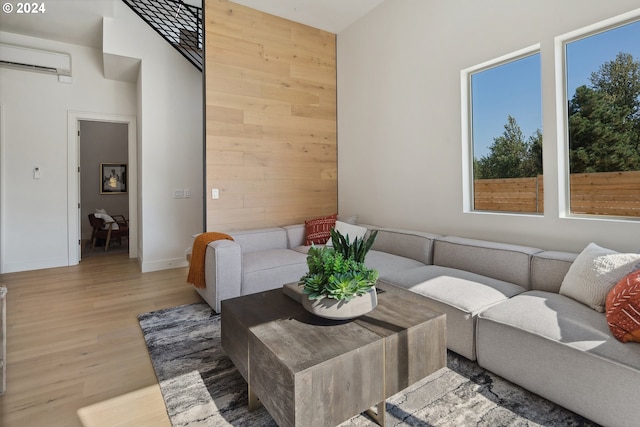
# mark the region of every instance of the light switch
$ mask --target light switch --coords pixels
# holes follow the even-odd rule
[[[219,199],[219,190],[217,189],[212,189],[212,199]]]
[[[184,198],[190,198],[191,196],[191,190],[189,189],[184,189]]]
[[[33,178],[36,179],[40,179],[40,168],[38,167],[34,167],[33,172]]]

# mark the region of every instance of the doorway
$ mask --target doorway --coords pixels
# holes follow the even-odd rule
[[[116,237],[125,226],[129,213],[129,205],[127,184],[128,152],[128,124],[101,121],[79,120],[80,174],[80,221],[81,243],[80,258],[128,253],[128,238]],[[104,251],[108,241],[103,237],[97,238],[95,244],[92,239],[93,229],[88,219],[90,214],[96,214],[106,220],[121,219],[112,225],[114,237],[113,241],[109,240],[108,251]],[[114,175],[108,182],[105,177],[109,174]]]
[[[108,253],[128,251],[129,258],[138,258],[138,228],[136,138],[136,122],[135,117],[76,112],[69,112],[68,118],[69,134],[69,174],[68,178],[69,194],[69,265],[78,264],[83,256],[83,249],[86,249],[86,242],[92,238],[88,215],[99,209],[115,215],[121,215],[128,220],[129,230],[129,239],[121,239],[122,249],[117,242],[110,242]],[[111,165],[118,165],[118,172],[125,171],[127,177],[117,176],[121,183],[117,186],[118,191],[102,191],[102,169]],[[94,248],[96,253],[104,250],[104,246]]]

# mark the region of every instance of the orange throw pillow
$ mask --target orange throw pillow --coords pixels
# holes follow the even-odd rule
[[[330,231],[335,225],[337,217],[337,214],[305,221],[306,239],[306,245],[308,246],[312,244],[324,244],[330,239]]]
[[[628,342],[632,341],[640,343],[640,269],[624,277],[619,283],[614,286],[608,294],[606,300],[606,316],[609,327],[615,338],[623,342]]]

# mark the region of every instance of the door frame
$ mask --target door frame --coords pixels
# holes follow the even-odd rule
[[[4,176],[6,155],[5,150],[5,139],[4,134],[5,130],[4,105],[0,103],[0,274],[4,272],[4,265],[3,260],[6,260],[5,255],[5,247],[4,232],[6,225],[5,221],[6,215],[5,208],[6,204],[4,200],[5,194],[5,184],[6,180]]]
[[[81,237],[80,184],[79,170],[80,164],[80,138],[79,133],[81,121],[93,121],[128,124],[128,173],[129,233],[129,258],[138,258],[138,194],[137,185],[138,181],[137,164],[137,129],[135,116],[76,111],[68,111],[68,240],[68,265],[77,265],[82,257],[80,247]]]

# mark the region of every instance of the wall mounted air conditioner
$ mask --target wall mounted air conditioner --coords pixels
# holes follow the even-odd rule
[[[60,76],[71,76],[71,58],[69,54],[52,52],[5,44],[0,44],[0,66],[15,68],[38,72],[53,74]]]

